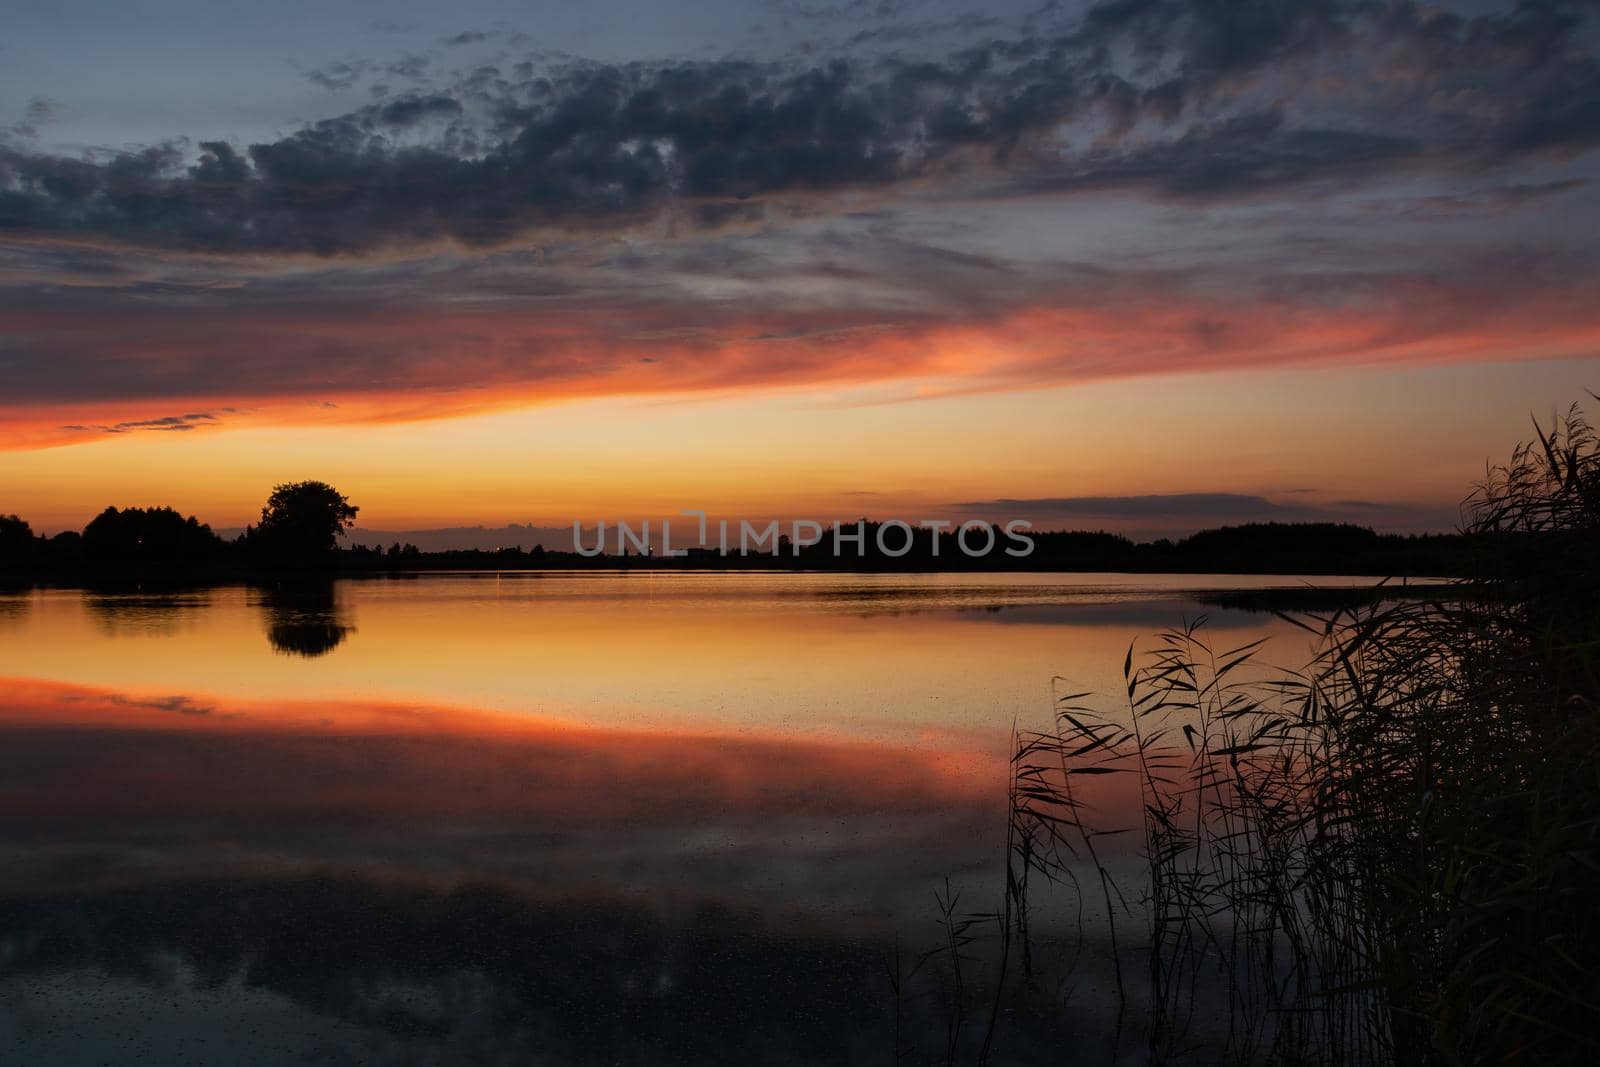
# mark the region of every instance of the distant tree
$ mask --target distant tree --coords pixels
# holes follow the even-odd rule
[[[359,509],[330,485],[318,480],[277,485],[262,510],[260,523],[251,531],[250,542],[257,551],[271,558],[308,560],[328,557],[338,548],[338,540],[354,522]]]
[[[169,507],[119,509],[110,506],[87,525],[82,534],[81,547],[84,558],[92,560],[190,562],[215,558],[223,548],[224,542],[214,534],[210,527],[191,516],[186,517]]]
[[[15,515],[0,515],[0,564],[19,562],[30,557],[34,553],[35,541],[33,533],[29,524]]]

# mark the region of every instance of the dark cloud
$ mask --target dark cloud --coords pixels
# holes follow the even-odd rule
[[[1285,508],[1262,496],[1230,493],[1184,493],[1128,496],[1092,496],[996,500],[967,502],[953,505],[960,512],[989,514],[999,512],[1069,518],[1182,518],[1197,517],[1246,519],[1281,513]]]
[[[1511,213],[1530,203],[1558,197],[1586,187],[1589,183],[1585,178],[1535,182],[1515,182],[1473,191],[1430,195],[1407,199],[1369,200],[1364,209],[1375,216],[1399,215],[1418,220],[1447,220],[1472,217],[1490,217]]]
[[[1233,117],[1213,125],[1196,126],[1175,139],[1129,150],[1113,149],[1087,155],[1074,169],[1028,176],[1015,184],[1041,190],[1149,185],[1172,197],[1205,198],[1235,196],[1257,189],[1299,184],[1316,179],[1361,177],[1418,156],[1425,146],[1414,138],[1327,128],[1286,128],[1281,112],[1267,111]]]
[[[106,698],[109,702],[120,706],[151,709],[198,717],[210,716],[217,710],[214,705],[198,701],[190,696],[180,695],[146,698],[136,698],[121,694],[111,694]]]
[[[61,427],[64,431],[87,434],[120,434],[145,431],[168,432],[187,432],[201,427],[215,424],[220,419],[217,414],[201,412],[124,422],[107,425],[92,425],[74,424]]]
[[[1344,521],[1370,525],[1383,529],[1446,529],[1454,527],[1460,515],[1437,507],[1356,500],[1332,500],[1322,504],[1304,501],[1280,502],[1263,495],[1222,492],[1116,496],[1089,496],[971,501],[949,506],[955,513],[985,517],[1028,518],[1037,525],[1086,522],[1105,523],[1117,528],[1161,530],[1167,532],[1189,531],[1201,526],[1254,522]],[[1303,497],[1316,490],[1289,489],[1282,494]]]
[[[426,79],[433,61],[431,57],[423,54],[409,54],[383,67],[384,72],[390,75],[413,81],[420,81]]]
[[[305,78],[314,84],[331,92],[345,91],[370,78],[377,77],[399,78],[414,83],[421,83],[428,79],[433,60],[429,55],[410,53],[387,63],[358,58],[330,63],[323,66],[302,71]]]
[[[47,124],[56,117],[58,105],[47,97],[32,97],[24,107],[21,120],[6,126],[0,126],[0,141],[10,138],[27,140],[37,136],[40,128]]]
[[[341,91],[350,88],[365,76],[369,69],[369,65],[364,63],[356,63],[337,62],[322,67],[304,71],[304,76],[314,84],[329,91]]]
[[[411,95],[390,101],[378,109],[378,117],[381,122],[390,126],[409,126],[428,119],[448,119],[462,114],[462,105],[452,97],[440,95],[424,96]]]
[[[353,252],[398,243],[448,239],[475,246],[499,243],[529,229],[611,230],[648,220],[678,205],[696,227],[757,220],[774,200],[923,181],[973,169],[1000,172],[1017,194],[1132,186],[1168,196],[1217,199],[1324,179],[1356,180],[1398,167],[1480,167],[1531,153],[1574,154],[1600,140],[1600,63],[1590,50],[1592,5],[1549,0],[1470,18],[1403,3],[1290,4],[1212,0],[1116,0],[1096,5],[1065,33],[992,41],[936,59],[841,56],[809,66],[736,61],[490,66],[444,80],[429,55],[409,55],[387,64],[352,59],[306,73],[315,84],[341,91],[370,76],[399,79],[417,90],[246,148],[205,140],[197,158],[178,142],[129,153],[71,158],[0,147],[0,233],[97,239],[191,250]]]

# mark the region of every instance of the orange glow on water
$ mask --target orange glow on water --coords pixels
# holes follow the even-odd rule
[[[24,775],[0,790],[0,813],[7,817],[87,811],[180,811],[202,802],[209,811],[315,810],[332,816],[407,812],[532,812],[561,821],[679,820],[715,810],[753,816],[823,809],[839,814],[979,806],[999,796],[1006,761],[969,751],[827,739],[661,730],[613,729],[486,710],[335,699],[267,702],[199,695],[132,694],[29,679],[0,679],[8,698],[0,708],[0,733],[12,745],[48,743],[54,764],[49,776]]]

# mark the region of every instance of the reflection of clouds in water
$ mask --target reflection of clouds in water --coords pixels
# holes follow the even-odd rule
[[[84,596],[84,604],[102,632],[112,637],[174,634],[196,625],[212,603],[211,592],[201,591],[165,593],[97,593]]]
[[[360,856],[402,857],[411,869],[445,875],[461,870],[579,892],[598,884],[655,894],[684,893],[881,917],[925,908],[932,888],[946,875],[988,885],[999,881],[991,830],[1003,824],[1005,758],[965,752],[966,737],[914,745],[754,734],[700,735],[606,728],[444,708],[315,702],[240,702],[159,694],[130,695],[13,679],[16,696],[0,713],[0,770],[6,814],[31,821],[44,839],[19,838],[15,827],[0,826],[0,864],[12,884],[52,884],[84,876],[111,877],[268,857],[335,865]]]
[[[1004,761],[975,769],[956,753],[850,740],[660,735],[410,707],[379,709],[316,702],[327,727],[280,703],[217,706],[210,716],[185,714],[198,703],[37,683],[0,729],[0,780],[8,783],[0,829],[0,930],[15,932],[17,950],[0,959],[0,1003],[78,1034],[73,1049],[142,1047],[145,1062],[179,1062],[202,1036],[230,1048],[230,1062],[292,1062],[298,1048],[283,1032],[323,1034],[315,1062],[877,1062],[892,1039],[893,998],[885,975],[897,933],[918,948],[935,938],[933,892],[948,876],[975,909],[998,904],[1003,875]],[[48,1025],[6,1036],[0,1024],[0,1062],[54,1062]],[[1054,1011],[1047,1041],[1007,1016],[1016,1062],[1038,1062],[1068,1020]],[[908,1033],[941,1032],[934,989],[921,989],[904,1010]],[[296,877],[294,872],[354,870],[363,876]]]
[[[64,895],[0,896],[0,927],[23,933],[0,966],[0,1004],[15,1005],[16,1024],[0,1028],[0,1050],[10,1062],[44,1062],[50,1049],[68,1047],[79,1058],[100,1050],[137,1048],[142,1062],[175,1062],[221,1043],[232,1062],[292,1062],[306,1035],[317,1035],[316,1062],[795,1063],[880,1061],[890,1056],[896,1005],[886,974],[892,942],[705,904],[674,910],[620,898],[543,899],[487,883],[445,886],[363,877],[315,874],[154,882]],[[1056,1007],[1048,1021],[1025,1011],[1007,1020],[998,1062],[1035,1062],[1083,1019]],[[899,1004],[904,1032],[920,1037],[923,1058],[933,1055],[943,1031],[939,999],[919,988]]]
[[[811,579],[699,585],[635,575],[314,583],[222,594],[207,613],[182,596],[105,598],[112,627],[198,618],[236,628],[237,667],[194,638],[137,645],[101,690],[24,677],[0,683],[0,1063],[125,1060],[175,1062],[226,1047],[231,1062],[521,1062],[570,1059],[734,1061],[891,1058],[881,1023],[887,946],[898,931],[915,945],[933,920],[933,891],[948,875],[971,911],[996,908],[1002,890],[1007,729],[995,692],[1012,677],[1047,679],[1055,665],[1104,664],[1114,675],[1128,641],[1201,613],[1270,630],[1273,620],[1201,607],[1176,588],[1139,593],[1000,582],[927,592],[876,589],[811,598]],[[463,708],[480,673],[520,686],[506,705],[567,713],[540,700],[567,680],[589,719],[608,720],[631,694],[607,685],[609,671],[654,688],[698,667],[704,676],[683,704],[774,698],[780,713],[702,735],[568,723]],[[384,617],[328,674],[279,660],[301,696],[253,699],[266,639],[287,655],[326,655],[353,629],[351,603]],[[905,744],[800,734],[826,730],[836,697],[883,713]],[[937,717],[933,688],[909,676],[925,665],[943,686],[953,665],[973,675],[952,690],[975,714]],[[416,643],[393,635],[427,634],[455,667],[437,684],[415,669]],[[58,643],[83,663],[105,644],[80,610],[62,610],[77,640]],[[1035,933],[1072,931],[1074,912],[1066,898],[1039,900]],[[804,690],[805,674],[837,679],[836,667],[862,686],[848,697]],[[1136,839],[1106,838],[1113,864],[1134,886]],[[995,1062],[1060,1062],[1062,1044],[1022,1057],[1011,1030]],[[811,621],[850,641],[797,646],[793,631]],[[305,871],[361,871],[366,879],[318,889]],[[381,681],[405,704],[341,699]],[[562,939],[571,928],[604,942],[586,956]],[[1106,814],[1139,802],[1101,790],[1092,800]],[[900,625],[858,624],[849,614],[915,615]],[[51,604],[35,602],[28,624],[53,622]],[[1087,1003],[1106,983],[1075,975]],[[712,1026],[684,1025],[709,1003]],[[598,632],[618,643],[586,656]],[[464,877],[499,889],[451,889]],[[12,670],[47,673],[19,655]],[[695,618],[686,638],[669,626]],[[1080,1062],[1110,1061],[1091,1047]]]
[[[277,992],[249,985],[242,973],[219,983],[203,983],[187,960],[166,956],[155,959],[138,978],[91,965],[6,979],[0,967],[0,1062],[91,1067],[116,1063],[178,1064],[212,1062],[217,1049],[228,1049],[226,1062],[244,1067],[273,1064],[346,1064],[401,1061],[403,1041],[314,1013]]]
[[[136,1047],[145,1062],[173,1062],[224,1046],[233,1062],[292,1062],[302,1049],[283,1034],[320,1034],[315,1062],[878,1062],[892,1039],[892,1000],[885,974],[896,932],[919,948],[932,934],[933,892],[948,876],[973,911],[997,907],[1002,885],[1005,755],[974,756],[969,737],[909,745],[748,732],[707,736],[606,728],[442,707],[125,693],[12,678],[13,699],[0,709],[0,930],[16,933],[0,959],[0,1002],[29,1028],[0,1026],[0,1062],[73,1062],[60,1049],[112,1061]],[[1046,1028],[1009,1014],[999,1062],[1044,1062],[1070,1020],[1056,1007]],[[916,1034],[941,1031],[937,997],[918,995],[903,1023]],[[261,876],[356,869],[365,879]]]
[[[349,610],[342,601],[336,583],[331,580],[309,579],[261,587],[259,594],[269,642],[276,651],[288,655],[313,658],[327,654],[340,645],[354,629]]]

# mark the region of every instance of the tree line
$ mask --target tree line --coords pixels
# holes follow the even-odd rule
[[[69,575],[80,571],[110,576],[122,569],[156,568],[165,571],[230,571],[286,567],[355,571],[553,567],[858,570],[863,571],[1009,570],[1081,572],[1337,574],[1395,576],[1452,576],[1462,574],[1477,553],[1474,534],[1393,535],[1345,523],[1253,523],[1201,531],[1185,538],[1138,542],[1117,533],[1080,531],[1033,532],[1034,552],[1021,558],[1004,554],[999,538],[987,554],[959,551],[952,532],[920,531],[903,554],[886,555],[877,536],[880,524],[863,519],[863,552],[836,555],[827,541],[795,547],[784,540],[776,553],[726,554],[693,548],[684,559],[621,554],[590,557],[543,547],[425,552],[412,545],[368,546],[343,543],[360,509],[327,482],[305,481],[275,485],[257,521],[233,539],[222,538],[209,525],[169,507],[106,508],[81,530],[40,537],[17,515],[0,515],[0,571],[16,574]]]
[[[167,506],[106,508],[79,531],[65,531],[50,537],[35,535],[29,523],[15,515],[0,515],[0,565],[20,570],[69,568],[81,564],[156,564],[196,566],[261,563],[325,563],[338,560],[341,537],[354,522],[360,509],[330,485],[318,480],[276,485],[261,510],[260,519],[232,540],[222,538],[207,524]]]

